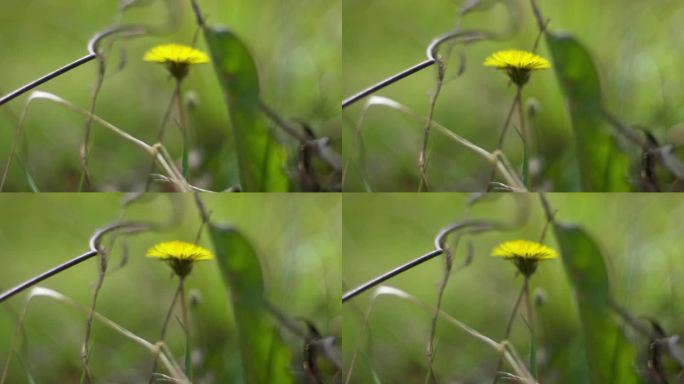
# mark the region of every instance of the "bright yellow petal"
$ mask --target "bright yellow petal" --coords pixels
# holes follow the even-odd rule
[[[194,261],[207,260],[213,259],[213,254],[208,250],[195,244],[179,241],[170,241],[157,244],[146,252],[147,257],[163,259],[173,259]]]
[[[531,241],[523,240],[516,240],[512,241],[508,241],[500,244],[492,250],[492,256],[507,258],[518,258],[539,260],[554,259],[559,256],[555,250],[543,244]]]
[[[547,69],[551,68],[550,62],[544,58],[531,52],[519,50],[506,50],[496,52],[491,55],[484,61],[484,65],[501,69],[510,69],[514,68],[519,69],[533,70],[542,69]]]
[[[196,64],[209,62],[209,56],[203,52],[192,47],[178,44],[166,44],[154,47],[145,53],[143,60],[153,62],[164,63],[169,62],[183,64]]]

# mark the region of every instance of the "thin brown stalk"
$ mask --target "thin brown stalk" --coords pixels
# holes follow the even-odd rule
[[[541,12],[536,2],[536,0],[530,0],[530,2],[539,30],[542,31],[545,29],[545,23]]]
[[[192,8],[196,18],[196,21],[199,27],[204,28],[205,26],[205,22],[198,4],[197,4],[196,0],[190,0]]]
[[[89,171],[88,164],[90,134],[98,97],[103,84],[106,70],[106,62],[104,57],[98,55],[98,75],[91,98],[90,106],[84,129],[84,136],[80,151],[80,159],[82,170],[82,178],[79,187],[79,192],[83,191],[84,187],[87,192],[92,189],[92,178]]]
[[[436,60],[437,70],[437,77],[435,89],[430,99],[429,109],[426,122],[424,126],[423,135],[423,140],[418,162],[419,162],[419,169],[421,180],[419,188],[419,192],[423,190],[429,191],[430,187],[426,172],[427,160],[427,149],[429,142],[430,127],[431,127],[437,100],[441,91],[444,79],[445,69],[444,62],[440,59]]]
[[[437,327],[437,323],[443,300],[444,293],[450,276],[453,264],[453,255],[449,249],[445,249],[446,264],[443,276],[438,289],[437,305],[436,305],[431,322],[431,328],[426,353],[428,360],[428,373],[430,380],[430,382],[436,384],[438,381],[434,369],[434,345]]]
[[[98,249],[100,263],[99,264],[98,277],[96,281],[89,311],[86,322],[86,327],[84,340],[81,351],[81,357],[83,368],[83,372],[84,378],[87,383],[92,383],[94,379],[89,367],[90,349],[89,345],[92,334],[92,326],[98,298],[107,272],[107,253],[102,249]]]

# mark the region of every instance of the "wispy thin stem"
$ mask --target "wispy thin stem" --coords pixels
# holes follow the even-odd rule
[[[170,305],[165,316],[163,323],[161,328],[159,341],[164,342],[169,323],[176,305],[179,296],[182,288],[180,284],[179,285],[175,292]],[[151,370],[151,374],[147,384],[151,384],[156,380],[154,375],[157,369],[159,360],[156,355]]]
[[[490,37],[487,33],[479,31],[466,31],[456,30],[445,34],[433,40],[428,46],[426,51],[427,59],[411,67],[377,83],[343,100],[342,105],[343,109],[384,88],[398,81],[433,65],[437,62],[436,53],[439,46],[445,42],[461,38],[463,43],[468,43],[486,39]]]
[[[92,115],[94,121],[120,136],[124,139],[142,148],[151,155],[156,158],[160,165],[171,179],[179,190],[184,191],[188,191],[192,190],[183,176],[178,170],[176,166],[170,160],[171,158],[165,148],[160,144],[150,145],[110,123],[96,115]],[[44,99],[52,101],[67,107],[72,110],[82,114],[86,116],[90,115],[89,111],[83,109],[53,94],[40,91],[34,91],[27,103],[27,107],[34,99]]]
[[[92,326],[98,298],[106,276],[107,268],[107,253],[97,244],[99,257],[98,275],[94,289],[89,312],[87,316],[85,334],[81,350],[81,358],[84,378],[87,383],[92,383],[94,380],[92,373],[89,367],[89,360],[91,352],[89,345],[92,333]]]
[[[188,135],[188,130],[186,125],[185,110],[183,103],[182,97],[181,86],[181,80],[178,79],[176,82],[175,91],[177,107],[178,109],[179,127],[182,139],[182,150],[181,171],[184,178],[187,179],[189,172],[189,167],[188,154],[189,150]]]
[[[204,18],[202,15],[201,10],[196,0],[190,0],[193,11],[195,15],[198,26],[202,28],[206,27],[205,20],[204,22]]]
[[[526,290],[527,279],[526,278],[523,286],[522,286],[512,311],[509,317],[505,331],[504,340],[509,340],[512,329],[512,326],[516,317],[520,304],[521,303]],[[499,377],[499,373],[502,367],[503,361],[503,357],[504,356],[500,355],[498,360],[494,379],[492,384],[497,384]]]
[[[520,124],[520,130],[524,148],[523,173],[523,181],[527,189],[530,190],[531,182],[529,172],[530,142],[524,117],[522,97],[522,90],[523,86],[519,85],[518,84],[516,98],[518,101],[517,105]]]
[[[530,0],[530,2],[537,24],[540,31],[544,31],[545,29],[545,23],[541,12],[536,2],[536,0]]]
[[[530,351],[530,369],[531,373],[535,378],[538,376],[536,360],[536,331],[534,315],[533,307],[532,307],[530,294],[529,291],[529,277],[526,275],[524,285],[526,307],[527,309],[527,320],[529,328],[530,337],[534,346]]]
[[[428,375],[430,382],[436,384],[437,382],[437,378],[434,369],[434,354],[435,340],[440,309],[441,311],[444,294],[450,277],[453,264],[453,256],[452,251],[448,248],[444,248],[445,256],[445,267],[442,278],[439,285],[435,310],[432,317],[430,332],[426,353],[428,360]]]
[[[79,193],[85,188],[87,190],[91,190],[92,180],[88,167],[90,133],[93,119],[92,117],[95,113],[97,99],[103,84],[106,70],[106,62],[104,57],[99,56],[98,76],[92,93],[90,107],[89,109],[90,113],[87,117],[84,129],[84,136],[80,151],[80,158],[82,170],[81,179],[79,183]]]
[[[97,56],[96,48],[100,40],[110,35],[118,33],[127,33],[133,35],[144,34],[148,32],[147,28],[143,26],[115,26],[98,33],[90,39],[87,46],[88,54],[64,66],[28,83],[4,96],[0,98],[0,106],[46,82],[64,74],[96,58]]]
[[[99,254],[99,251],[96,246],[96,242],[101,236],[114,230],[126,228],[131,231],[140,231],[154,228],[152,224],[143,222],[118,222],[99,229],[94,233],[89,242],[89,251],[27,280],[12,288],[0,294],[0,304],[8,299],[32,286],[59,273],[83,262]]]
[[[185,347],[186,349],[185,355],[188,356],[190,355],[192,350],[191,329],[191,325],[189,319],[187,307],[185,289],[184,285],[185,277],[180,277],[179,290],[180,288],[180,297],[179,297],[181,308],[181,313],[186,343]],[[192,380],[192,364],[191,359],[186,359],[185,363],[186,365],[185,370],[189,379]]]
[[[123,336],[141,346],[151,353],[160,357],[160,361],[177,383],[190,384],[190,381],[186,377],[180,368],[166,345],[162,342],[153,344],[116,323],[98,312],[93,312],[93,318]],[[31,290],[22,312],[20,322],[17,327],[21,325],[26,316],[30,302],[36,297],[48,297],[80,310],[85,313],[89,313],[89,308],[82,306],[72,299],[56,291],[41,287],[36,287]],[[8,359],[12,356],[11,352]]]
[[[423,139],[418,162],[421,181],[419,187],[419,193],[424,188],[425,191],[429,191],[430,186],[426,172],[427,160],[427,152],[429,141],[430,127],[431,127],[437,100],[441,91],[444,79],[445,71],[445,64],[441,59],[437,59],[437,76],[435,88],[430,98],[428,114],[423,131]]]
[[[174,91],[166,106],[163,116],[160,122],[156,143],[163,143],[166,127],[175,103],[176,93]],[[151,185],[152,179],[152,174],[154,170],[155,162],[154,156],[151,161],[147,178],[145,186],[145,192],[149,191]]]
[[[445,246],[444,242],[447,236],[451,233],[458,230],[468,230],[474,232],[481,232],[491,229],[504,227],[500,223],[478,220],[464,220],[455,223],[442,229],[436,236],[434,242],[434,250],[402,265],[378,276],[343,294],[342,301],[343,303],[391,278],[396,276],[440,255],[444,253]]]
[[[494,349],[503,355],[505,360],[509,363],[513,371],[519,376],[523,383],[534,383],[532,376],[523,363],[514,348],[505,340],[499,343],[465,324],[441,310],[438,311],[439,316],[452,325],[460,329],[471,336]],[[393,287],[385,286],[381,286],[376,291],[366,313],[362,327],[357,338],[357,346],[354,351],[347,371],[345,384],[350,383],[355,363],[359,350],[359,346],[366,337],[367,330],[375,303],[380,296],[385,295],[393,296],[411,302],[428,311],[435,311],[434,307],[421,301],[405,292]]]
[[[524,191],[525,187],[508,160],[501,151],[489,152],[467,140],[449,129],[432,120],[431,124],[433,128],[445,135],[449,138],[490,162],[501,175],[510,188],[516,191]],[[379,96],[372,96],[367,103],[367,107],[362,115],[362,120],[368,111],[370,106],[380,105],[401,111],[403,113],[420,121],[426,121],[425,118],[417,114],[405,106],[391,99]],[[357,135],[360,139],[361,128],[357,127]]]
[[[497,144],[496,150],[501,151],[503,148],[504,140],[514,112],[517,105],[520,101],[516,92],[513,102],[510,107],[508,113],[501,130]],[[496,163],[492,168],[488,182],[486,187],[486,191],[491,191],[493,181],[495,176],[496,168]]]

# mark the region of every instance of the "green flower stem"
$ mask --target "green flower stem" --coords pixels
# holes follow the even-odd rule
[[[526,277],[514,306],[508,321],[504,338],[504,340],[508,340],[511,332],[513,323],[518,311],[524,295],[527,290],[528,279]],[[499,371],[501,370],[503,362],[503,354],[501,354],[498,360],[497,366],[493,383],[494,384],[498,382],[499,375]]]
[[[537,371],[536,356],[536,337],[534,316],[529,292],[528,275],[525,278],[524,286],[525,298],[527,310],[527,319],[530,332],[530,339],[532,340],[530,352],[530,372],[535,379],[538,375]]]
[[[184,331],[186,340],[185,363],[185,372],[187,377],[192,381],[192,364],[190,356],[191,356],[191,338],[190,325],[186,301],[186,298],[184,284],[185,276],[181,276],[179,285],[180,295],[181,311],[183,326]]]
[[[168,310],[161,328],[160,337],[159,341],[164,341],[170,319],[179,297],[182,287],[180,283],[174,295]],[[156,371],[158,364],[158,358],[155,358],[152,368],[151,373],[148,384],[152,384],[154,381],[154,372]]]
[[[176,94],[174,90],[168,103],[163,116],[160,123],[159,130],[156,141],[156,143],[162,143],[165,131],[166,126],[175,102]],[[155,160],[153,156],[149,169],[145,187],[145,192],[149,191],[151,184],[152,179],[151,175],[154,170],[155,164]]]
[[[183,177],[187,179],[189,166],[188,163],[188,159],[187,130],[185,124],[185,112],[182,99],[181,84],[182,79],[177,79],[175,92],[176,96],[176,100],[179,113],[179,125],[181,133],[182,139],[182,157],[181,170]]]
[[[525,123],[523,107],[522,90],[523,86],[518,84],[517,89],[516,99],[518,100],[518,111],[520,122],[520,130],[524,148],[523,171],[523,181],[527,189],[530,190],[529,163],[529,141],[527,129]]]
[[[502,150],[506,133],[510,124],[513,114],[519,102],[518,93],[516,93],[516,96],[513,101],[501,130],[497,145],[497,150]],[[497,166],[495,162],[492,168],[490,175],[489,180],[486,187],[486,192],[491,192],[492,184],[494,180],[496,173]]]
[[[157,137],[157,142],[162,144],[165,133],[166,126],[171,113],[172,108],[175,102],[178,109],[179,119],[179,124],[182,140],[182,156],[181,171],[184,178],[186,178],[188,174],[188,160],[187,139],[187,135],[185,127],[185,111],[183,105],[181,88],[182,78],[180,79],[176,78],[176,84],[170,101],[161,121],[159,131]],[[145,187],[145,193],[150,189],[152,179],[151,175],[154,170],[154,158],[149,170]]]

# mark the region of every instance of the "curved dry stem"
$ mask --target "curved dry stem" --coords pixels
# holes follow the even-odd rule
[[[17,150],[17,146],[22,134],[23,127],[30,102],[30,99],[29,99],[22,111],[17,125],[15,129],[15,133],[5,166],[3,172],[2,177],[0,180],[0,192],[3,192],[5,182],[8,175],[11,164]]]
[[[175,184],[170,177],[160,174],[153,173],[149,176],[151,181],[156,181],[166,183]],[[187,185],[194,191],[206,193],[217,193],[219,192],[203,188],[190,184]],[[220,193],[227,192],[235,192],[230,190],[224,190]]]
[[[359,147],[358,151],[357,168],[361,174],[361,178],[365,180],[366,179],[363,173],[365,169],[365,145],[362,134],[362,127],[364,124],[368,111],[372,105],[368,102],[363,104],[363,108],[358,121],[355,125],[353,139],[351,144],[352,148]],[[344,186],[350,163],[351,163],[351,156],[347,156],[343,167],[341,183]]]
[[[92,178],[88,168],[90,133],[93,119],[91,115],[94,115],[99,94],[102,88],[104,82],[106,70],[106,58],[99,50],[100,42],[111,35],[118,34],[123,34],[123,36],[137,36],[146,34],[149,31],[143,26],[114,26],[106,29],[92,38],[88,45],[88,49],[91,55],[95,55],[98,60],[98,72],[97,77],[91,97],[89,110],[91,114],[87,118],[85,125],[83,141],[81,147],[80,154],[80,158],[82,170],[81,180],[79,184],[79,193],[85,184],[87,190],[91,190]]]
[[[491,153],[484,149],[476,145],[440,124],[431,120],[430,125],[438,131],[494,165],[497,171],[512,189],[519,192],[523,192],[527,190],[524,184],[510,165],[510,163],[503,153],[499,152]],[[407,107],[391,99],[380,96],[372,96],[366,103],[361,119],[364,119],[371,106],[383,106],[397,110],[421,122],[425,122],[428,120],[414,112]],[[357,126],[357,134],[360,138],[361,132],[361,126]]]
[[[154,344],[146,340],[99,313],[94,311],[92,313],[93,318],[128,339],[144,348],[154,355],[157,356],[172,378],[179,383],[190,384],[190,382],[183,372],[180,366],[176,361],[166,345],[162,341]],[[86,314],[90,313],[90,308],[86,308],[70,298],[56,291],[47,288],[39,287],[35,287],[30,291],[22,311],[17,327],[17,332],[27,314],[29,305],[35,297],[47,297],[68,305],[81,311]],[[5,366],[6,371],[8,367],[16,344],[17,333],[15,333],[10,351]],[[0,384],[4,384],[6,372],[3,372],[3,376],[0,380]]]
[[[437,76],[435,88],[430,98],[427,118],[424,124],[423,135],[423,139],[421,149],[419,156],[418,163],[421,180],[418,191],[421,192],[423,188],[427,191],[429,191],[430,187],[426,169],[427,165],[427,152],[429,140],[430,129],[432,124],[437,101],[442,89],[446,68],[445,63],[438,57],[435,62],[437,69]]]
[[[192,190],[187,182],[170,159],[168,152],[161,144],[150,145],[96,115],[89,112],[56,95],[47,92],[39,91],[34,91],[30,96],[25,107],[24,113],[26,113],[31,103],[35,100],[47,100],[66,107],[87,117],[91,117],[93,121],[108,129],[125,140],[141,148],[154,157],[180,191],[186,192]],[[21,128],[17,134],[21,135]],[[9,156],[13,156],[12,152]]]
[[[513,346],[510,345],[507,341],[497,342],[465,324],[445,312],[441,310],[437,310],[434,306],[423,302],[403,291],[393,287],[385,286],[381,286],[377,288],[370,304],[355,348],[352,357],[345,382],[345,384],[350,383],[351,377],[358,353],[365,336],[373,309],[377,300],[381,296],[393,296],[410,302],[430,312],[437,312],[439,316],[450,324],[460,329],[469,335],[492,348],[502,355],[513,371],[525,383],[537,383],[528,370]]]

